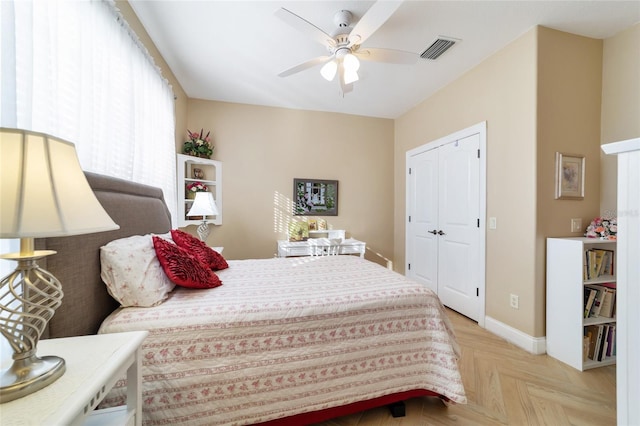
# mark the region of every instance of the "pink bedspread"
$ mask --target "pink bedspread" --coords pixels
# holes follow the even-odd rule
[[[163,304],[152,308],[124,308],[113,313],[102,325],[100,333],[145,330],[151,332],[142,347],[142,379],[143,423],[147,425],[200,424],[205,425],[245,425],[341,405],[414,389],[431,390],[457,403],[465,403],[466,399],[457,364],[458,350],[450,323],[436,295],[424,287],[374,263],[352,256],[330,256],[229,261],[230,268],[218,273],[224,285],[215,289],[197,290],[177,288]],[[105,406],[123,404],[126,384],[123,379],[106,399]]]

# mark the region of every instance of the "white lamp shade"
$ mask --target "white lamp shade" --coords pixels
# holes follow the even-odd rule
[[[215,201],[211,192],[197,192],[192,206],[186,216],[214,216],[219,214]]]
[[[45,134],[17,129],[0,128],[0,238],[35,238],[74,235],[113,230],[119,228],[105,211],[91,189],[82,170],[73,144]]]

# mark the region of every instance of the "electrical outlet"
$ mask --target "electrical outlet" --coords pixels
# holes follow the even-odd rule
[[[511,294],[510,297],[510,304],[511,308],[518,309],[519,309],[519,296],[515,295],[516,294]]]
[[[572,218],[571,221],[571,232],[580,232],[583,230],[582,227],[582,219],[580,218]]]

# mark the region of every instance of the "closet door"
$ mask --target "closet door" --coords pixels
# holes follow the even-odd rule
[[[443,304],[477,321],[478,317],[478,308],[479,244],[480,238],[479,217],[479,163],[478,159],[479,137],[477,134],[445,145],[439,148],[438,247],[438,294]]]
[[[407,266],[407,275],[434,291],[438,293],[438,237],[437,233],[438,227],[438,149],[433,149],[413,157],[410,166],[410,173],[408,181],[408,206],[409,218],[408,229],[410,236],[407,240],[407,260],[420,259],[414,262],[410,261]]]
[[[480,298],[478,291],[481,274],[480,255],[480,202],[479,198],[480,178],[478,154],[480,137],[477,133],[469,136],[440,145],[432,149],[420,152],[408,159],[409,173],[407,184],[407,210],[409,214],[407,229],[407,276],[422,283],[437,293],[443,304],[478,322]]]

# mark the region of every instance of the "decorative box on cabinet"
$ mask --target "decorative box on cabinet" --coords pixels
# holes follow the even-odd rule
[[[195,217],[187,217],[186,214],[191,207],[194,200],[187,198],[187,185],[194,182],[202,182],[213,195],[220,214],[212,218],[208,218],[208,222],[217,225],[222,225],[222,163],[219,161],[181,154],[177,154],[177,189],[178,211],[178,226],[183,227],[190,225],[198,225],[202,222]],[[195,178],[194,171],[196,168],[201,170],[204,174],[204,178]]]
[[[584,296],[585,286],[593,284],[616,283],[615,270],[617,260],[615,255],[616,241],[589,238],[547,238],[546,309],[546,350],[549,355],[581,371],[592,368],[615,364],[616,360],[615,356],[604,357],[601,362],[590,359],[583,360],[583,337],[585,333],[585,327],[592,325],[615,325],[616,321],[615,315],[611,318],[603,316],[584,318],[585,307]],[[611,250],[613,254],[613,275],[603,275],[590,279],[585,279],[584,274],[586,252],[591,249]]]

